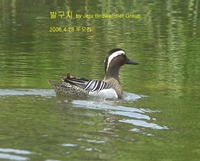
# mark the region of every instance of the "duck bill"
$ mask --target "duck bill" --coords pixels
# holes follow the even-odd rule
[[[139,63],[131,60],[127,58],[126,63],[124,64],[129,64],[138,65]]]

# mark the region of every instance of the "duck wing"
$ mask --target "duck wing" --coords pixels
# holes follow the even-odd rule
[[[71,77],[68,73],[67,77],[61,79],[63,80],[63,81],[79,87],[85,90],[90,91],[99,91],[105,89],[111,88],[111,86],[107,83],[103,81],[97,80],[89,80],[85,78],[79,78]]]

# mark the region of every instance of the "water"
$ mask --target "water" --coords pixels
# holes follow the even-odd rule
[[[86,1],[16,1],[0,1],[1,16],[0,21],[0,63],[1,69],[0,78],[0,160],[43,160],[47,161],[78,160],[144,160],[198,161],[200,157],[200,147],[198,141],[200,137],[199,123],[200,115],[199,103],[200,75],[199,62],[200,41],[199,28],[200,24],[199,17],[199,1],[169,2],[156,2]],[[123,100],[107,101],[88,99],[71,99],[61,100],[57,98],[52,88],[48,83],[48,79],[57,80],[69,72],[74,76],[98,79],[102,79],[104,74],[103,61],[107,51],[117,47],[124,49],[130,58],[141,63],[137,66],[124,66],[120,72],[120,80],[125,92]],[[52,19],[49,14],[56,11],[61,15],[63,10],[66,15],[72,10],[73,18],[60,18]],[[95,13],[119,13],[122,18],[95,18]],[[76,13],[87,17],[82,19],[75,18]],[[136,18],[128,18],[124,16],[130,12]],[[88,27],[88,31],[83,29]],[[63,32],[59,32],[61,27]]]

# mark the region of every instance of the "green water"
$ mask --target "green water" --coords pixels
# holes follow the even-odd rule
[[[110,1],[100,0],[96,1],[88,0],[78,1],[62,0],[18,1],[14,0],[8,1],[0,0],[0,64],[1,68],[0,79],[0,160],[29,160],[54,161],[75,160],[140,161],[198,161],[200,157],[200,147],[199,143],[200,133],[200,105],[199,101],[200,79],[200,58],[199,54],[200,48],[200,17],[200,4],[198,0],[157,2],[145,1]],[[111,101],[84,100],[78,99],[59,101],[47,80],[59,80],[61,76],[69,72],[74,76],[96,79],[102,79],[104,75],[104,69],[103,61],[107,51],[117,46],[125,50],[129,58],[139,62],[139,66],[124,66],[120,72],[120,81],[128,96],[127,100]],[[111,18],[99,18],[97,14],[102,15],[108,14]],[[51,17],[52,12],[57,12],[56,18]],[[76,13],[86,17],[76,18]],[[145,97],[138,99],[135,98],[143,94]],[[67,18],[68,13],[72,14],[72,18]],[[120,17],[111,17],[115,14]]]

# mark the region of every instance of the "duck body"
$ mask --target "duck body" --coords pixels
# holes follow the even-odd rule
[[[79,78],[73,77],[68,73],[66,77],[61,78],[62,82],[49,81],[49,83],[53,86],[55,91],[57,95],[58,96],[66,98],[67,97],[96,97],[108,99],[113,99],[122,98],[123,91],[119,81],[119,73],[120,67],[124,65],[125,64],[130,64],[137,65],[138,63],[131,60],[126,57],[125,53],[122,49],[118,48],[117,49],[113,49],[108,52],[108,54],[105,59],[105,75],[103,80],[91,80],[84,78]]]
[[[49,83],[53,86],[55,91],[57,95],[63,98],[68,97],[80,97],[84,98],[85,97],[96,97],[103,98],[114,99],[119,98],[119,97],[116,91],[111,85],[108,81],[108,83],[103,81],[97,80],[88,80],[84,78],[71,78],[70,74],[68,73],[66,77],[62,78],[61,77],[62,82],[49,81]]]

